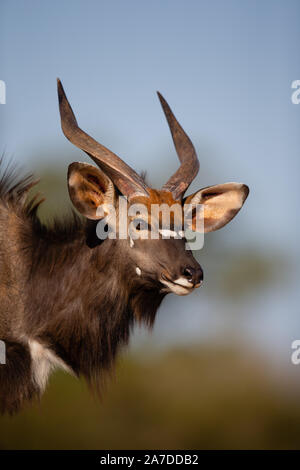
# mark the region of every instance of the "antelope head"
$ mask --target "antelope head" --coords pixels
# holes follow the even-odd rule
[[[179,295],[187,295],[202,284],[203,278],[202,269],[187,246],[182,223],[185,214],[189,212],[188,227],[192,230],[200,230],[205,233],[217,230],[226,225],[238,212],[247,198],[249,190],[246,185],[239,183],[228,183],[204,188],[185,198],[185,192],[198,173],[199,167],[198,159],[192,143],[178,122],[164,98],[158,93],[162,107],[169,125],[174,144],[180,161],[180,167],[168,180],[160,190],[150,188],[141,177],[120,158],[80,129],[60,81],[58,79],[58,91],[62,130],[67,138],[76,146],[88,154],[94,161],[98,168],[88,164],[76,162],[71,164],[68,171],[68,186],[70,198],[76,209],[86,218],[111,224],[123,249],[131,270],[127,275],[133,278],[143,279],[158,286],[161,292],[172,292]],[[120,213],[120,195],[125,197],[128,205],[126,222],[133,227],[133,232],[128,231],[125,238],[118,237],[123,228],[121,223],[110,222],[112,213]],[[164,226],[163,210],[152,211],[153,206],[160,208],[170,208],[168,226]],[[195,205],[201,205],[201,222],[199,225],[199,211],[194,210]],[[146,212],[136,209],[141,207],[146,208]]]

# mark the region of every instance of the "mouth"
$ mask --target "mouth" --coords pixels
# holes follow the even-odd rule
[[[203,283],[201,282],[195,285],[192,282],[185,278],[181,277],[175,280],[170,279],[164,272],[163,274],[162,272],[160,281],[163,286],[162,292],[172,292],[176,294],[181,296],[190,294],[194,289],[199,287]]]

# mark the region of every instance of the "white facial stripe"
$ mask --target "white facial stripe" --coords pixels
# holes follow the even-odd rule
[[[182,231],[178,231],[178,232],[167,229],[160,229],[159,232],[163,237],[169,238],[173,237],[173,238],[177,237],[182,238],[184,237],[184,232]]]
[[[136,267],[136,272],[138,276],[141,276],[141,269],[138,267]]]

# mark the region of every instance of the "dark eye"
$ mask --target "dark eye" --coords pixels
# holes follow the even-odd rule
[[[141,230],[146,230],[148,229],[148,225],[147,222],[142,219],[136,219],[135,222],[135,226],[136,230],[140,231]]]

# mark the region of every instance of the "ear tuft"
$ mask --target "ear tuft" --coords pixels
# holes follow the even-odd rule
[[[106,213],[101,217],[97,213],[97,208],[109,204],[113,205],[115,202],[115,190],[112,182],[103,171],[93,166],[86,163],[74,162],[68,167],[68,188],[71,201],[77,210],[88,219],[98,220],[109,214]]]

